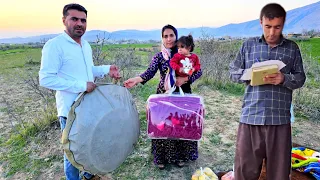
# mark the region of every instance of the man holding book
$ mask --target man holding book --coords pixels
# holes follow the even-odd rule
[[[234,168],[236,180],[258,180],[264,158],[266,160],[267,174],[268,180],[282,180],[289,179],[291,168],[291,138],[290,109],[293,90],[302,87],[306,78],[303,68],[302,59],[298,45],[294,42],[283,37],[282,32],[284,25],[286,16],[286,12],[282,6],[273,2],[263,7],[260,14],[260,21],[263,31],[262,37],[251,38],[244,42],[235,60],[230,65],[230,76],[232,81],[247,84],[245,92],[237,138],[235,160]],[[246,69],[250,69],[255,62],[264,62],[270,60],[277,60],[281,61],[286,65],[281,70],[275,73],[267,67],[263,69],[266,74],[262,79],[263,83],[258,85],[250,83],[250,81],[241,79]]]

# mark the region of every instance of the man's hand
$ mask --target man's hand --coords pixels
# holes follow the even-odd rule
[[[96,84],[95,84],[92,82],[87,82],[87,87],[86,92],[90,93],[91,92],[96,88]]]
[[[110,77],[116,79],[120,79],[121,77],[117,66],[116,65],[112,65],[110,66],[109,75]]]
[[[268,75],[263,79],[265,83],[270,84],[276,85],[280,84],[284,82],[284,75],[280,72],[277,73]]]
[[[178,77],[177,76],[175,85],[178,87],[182,86],[184,84],[188,81],[188,77]]]
[[[184,73],[184,68],[182,66],[179,70],[180,73]]]

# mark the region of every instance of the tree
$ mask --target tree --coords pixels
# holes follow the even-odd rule
[[[309,30],[306,29],[302,30],[302,35],[306,36],[310,36],[312,39],[312,37],[319,36],[320,34],[320,30],[313,29]]]

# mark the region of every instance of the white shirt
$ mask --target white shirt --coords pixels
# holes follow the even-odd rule
[[[102,77],[110,71],[110,65],[97,66],[93,66],[92,51],[90,44],[81,38],[81,46],[66,33],[64,33],[48,41],[44,46],[42,50],[41,67],[40,66],[39,77],[40,85],[50,89],[56,90],[56,103],[58,114],[58,116],[63,116],[67,117],[72,104],[80,92],[86,91],[87,86],[87,82],[93,82],[95,77]]]

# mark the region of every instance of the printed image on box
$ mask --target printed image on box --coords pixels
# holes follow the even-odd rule
[[[156,94],[157,95],[152,95],[148,98],[147,105],[148,137],[152,139],[171,139],[194,140],[200,140],[202,136],[203,125],[204,119],[204,105],[202,97],[195,95],[187,94],[183,96],[178,95]]]

